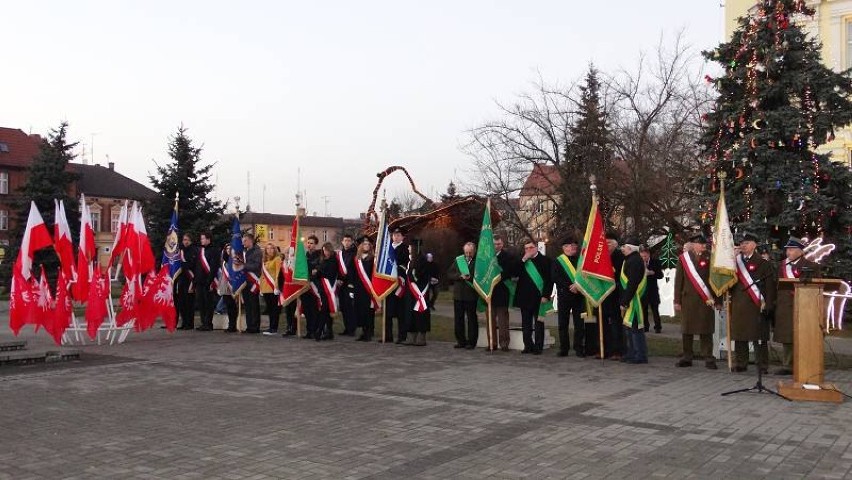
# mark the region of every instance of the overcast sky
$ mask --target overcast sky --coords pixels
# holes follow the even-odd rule
[[[217,195],[222,199],[240,195],[246,204],[247,172],[251,172],[251,209],[292,214],[299,167],[310,212],[325,213],[335,216],[354,216],[367,208],[378,172],[391,165],[404,165],[423,191],[436,197],[453,178],[463,182],[472,162],[460,149],[468,129],[499,115],[494,101],[509,101],[541,76],[550,83],[568,83],[584,73],[590,60],[604,70],[634,65],[641,50],[654,48],[662,32],[670,35],[684,28],[686,41],[699,50],[715,45],[722,38],[721,0],[387,1],[145,1],[7,1],[2,8],[0,86],[0,125],[42,134],[67,119],[72,138],[84,144],[88,158],[94,145],[94,163],[115,162],[117,171],[146,184],[154,162],[166,162],[168,139],[182,122],[196,142],[204,145],[203,160],[216,163]],[[386,182],[388,197],[406,189],[402,176]]]

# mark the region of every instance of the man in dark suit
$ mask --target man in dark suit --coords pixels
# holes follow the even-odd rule
[[[393,340],[393,319],[397,318],[397,335],[396,344],[403,344],[406,340],[411,317],[412,299],[407,285],[401,284],[394,292],[387,296],[385,303],[385,329],[384,340],[389,343]],[[408,245],[405,241],[405,231],[398,227],[392,230],[391,239],[396,258],[398,277],[403,282],[407,282],[409,265],[411,258]]]
[[[494,246],[498,263],[501,268],[501,280],[493,289],[491,300],[491,312],[493,319],[492,323],[491,350],[496,350],[498,344],[501,351],[509,351],[510,340],[509,323],[510,290],[509,285],[514,285],[519,274],[520,261],[517,257],[504,250],[504,239],[498,235],[494,235]]]
[[[618,277],[625,257],[619,249],[619,241],[618,234],[612,231],[607,231],[606,236],[609,251],[616,278],[616,289],[603,301],[602,306],[605,354],[607,358],[618,361],[622,359],[624,352],[625,341],[619,302],[622,291],[622,287]]]
[[[175,305],[181,321],[181,326],[177,329],[188,330],[193,330],[195,327],[194,322],[195,300],[195,281],[194,279],[196,266],[198,259],[198,252],[189,233],[185,233],[182,237],[182,245],[180,250],[181,270],[174,283],[175,298]]]
[[[534,241],[530,239],[524,243],[524,254],[521,260],[523,265],[520,271],[515,299],[515,306],[519,308],[521,312],[524,347],[522,353],[542,354],[545,336],[544,327],[544,322],[538,320],[541,306],[549,302],[553,288],[551,260],[539,252]],[[533,340],[533,329],[536,334]]]
[[[784,349],[781,368],[774,372],[779,375],[792,375],[793,345],[793,326],[794,290],[789,285],[782,289],[782,285],[779,281],[773,336],[775,342],[782,343]],[[821,278],[821,265],[804,258],[805,243],[800,239],[791,236],[785,246],[785,260],[781,262],[779,270],[779,279],[785,279],[800,278],[803,274],[812,278]]]
[[[212,331],[213,327],[212,322],[214,310],[218,300],[218,296],[215,288],[214,281],[218,275],[220,264],[220,254],[215,248],[211,246],[211,237],[209,232],[202,232],[199,237],[200,247],[195,272],[195,287],[201,320],[201,325],[197,330],[206,331]]]
[[[628,354],[623,358],[626,363],[637,364],[648,363],[647,354],[647,347],[643,322],[643,310],[641,301],[647,282],[644,263],[639,254],[639,241],[635,238],[628,238],[621,248],[621,252],[624,256],[623,267],[615,273],[620,276],[618,282],[622,287],[619,299],[623,327],[627,332],[629,340]]]
[[[653,314],[654,328],[655,333],[660,333],[662,328],[659,310],[660,298],[658,285],[657,281],[663,278],[662,267],[659,260],[651,255],[650,249],[646,246],[640,247],[640,255],[644,263],[647,283],[645,294],[642,299],[644,316],[644,332],[650,331],[650,318]]]
[[[456,342],[455,348],[461,348],[474,349],[478,341],[479,326],[477,316],[477,303],[480,297],[472,285],[475,260],[475,245],[471,242],[466,242],[463,247],[463,255],[456,257],[449,267],[447,274],[447,280],[453,283],[452,289],[454,309],[454,327]]]
[[[557,356],[563,357],[567,356],[570,350],[569,331],[569,317],[573,320],[574,332],[574,348],[576,356],[584,357],[586,353],[585,337],[585,325],[581,315],[585,307],[585,299],[575,284],[576,267],[578,259],[579,246],[576,238],[566,237],[562,242],[562,253],[553,264],[553,279],[557,290],[558,300],[558,322],[560,349]]]
[[[758,237],[750,232],[744,232],[739,245],[739,251],[736,258],[738,282],[731,289],[731,338],[734,343],[735,363],[732,371],[743,372],[747,370],[749,350],[748,342],[752,342],[756,353],[756,364],[764,373],[768,373],[768,349],[767,344],[769,327],[763,315],[773,310],[775,305],[777,281],[774,269],[770,262],[760,257],[756,250]]]

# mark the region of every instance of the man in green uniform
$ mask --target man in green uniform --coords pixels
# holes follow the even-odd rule
[[[764,314],[773,310],[775,304],[777,282],[775,271],[770,262],[761,258],[756,251],[758,237],[750,232],[744,232],[739,245],[739,251],[736,258],[736,273],[738,282],[731,288],[731,329],[730,336],[734,343],[735,361],[733,372],[743,372],[747,370],[749,349],[748,342],[752,342],[756,353],[757,367],[767,374],[768,358],[767,344],[769,327],[764,318]]]
[[[693,348],[694,336],[698,334],[700,341],[700,353],[708,369],[717,369],[715,359],[712,355],[712,338],[715,326],[714,303],[715,299],[709,286],[710,262],[710,257],[706,249],[707,240],[703,235],[699,234],[690,239],[691,250],[680,255],[675,277],[674,304],[675,311],[680,312],[683,347],[683,357],[676,363],[676,367],[690,367],[693,363],[694,352]]]
[[[782,367],[774,372],[779,375],[792,375],[793,345],[793,325],[794,289],[789,286],[782,288],[779,281],[778,295],[773,336],[775,342],[782,343],[784,351],[782,361]],[[781,264],[779,270],[779,280],[786,278],[790,279],[799,278],[803,275],[813,278],[819,278],[821,274],[821,265],[804,258],[804,250],[806,246],[802,240],[791,236],[787,243],[784,247],[786,258]]]

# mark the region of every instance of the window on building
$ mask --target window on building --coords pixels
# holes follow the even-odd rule
[[[272,228],[271,227],[268,231],[268,240],[274,240],[274,229]]]
[[[323,242],[327,242],[328,240],[328,232],[327,230],[323,230]]]
[[[844,21],[845,33],[844,31],[845,45],[845,68],[849,69],[848,68],[852,67],[852,17],[847,17]]]
[[[9,176],[8,172],[0,172],[0,194],[9,194]]]
[[[110,213],[111,217],[110,228],[110,232],[117,232],[120,220],[121,206],[116,205],[111,208]]]
[[[95,204],[89,206],[90,211],[91,215],[91,220],[93,231],[96,233],[101,232],[101,218],[102,210],[100,206]]]
[[[9,226],[8,225],[8,211],[6,210],[0,210],[0,231],[4,231],[8,230]]]
[[[8,144],[4,143],[5,142],[0,142],[0,152],[4,153],[8,153],[9,151],[9,149]]]

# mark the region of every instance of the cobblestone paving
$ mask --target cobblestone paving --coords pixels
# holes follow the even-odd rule
[[[434,343],[425,348],[361,343],[346,339],[322,342],[209,332],[179,332],[171,336],[159,331],[136,336],[122,346],[87,346],[82,361],[56,366],[0,367],[0,478],[216,479],[329,478],[363,479],[597,478],[848,478],[852,472],[852,404],[789,403],[768,395],[748,394],[720,397],[721,392],[755,384],[754,373],[736,374],[702,368],[675,369],[671,358],[651,359],[650,365],[632,366],[596,360],[454,350],[450,344]],[[829,371],[827,377],[845,391],[852,391],[852,371]]]

